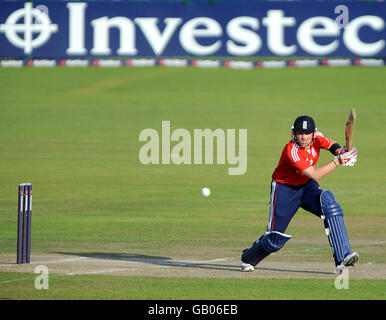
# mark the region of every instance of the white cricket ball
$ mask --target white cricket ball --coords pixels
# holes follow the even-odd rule
[[[204,197],[208,197],[209,196],[211,192],[209,188],[205,187],[203,188],[202,188],[201,192]]]

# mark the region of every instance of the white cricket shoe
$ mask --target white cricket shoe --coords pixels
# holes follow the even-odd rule
[[[242,271],[245,272],[249,272],[254,271],[254,267],[250,264],[246,263],[242,263],[241,266]]]
[[[358,253],[357,252],[353,252],[345,257],[345,258],[340,265],[336,266],[336,273],[339,274],[347,267],[349,266],[353,266],[354,268],[355,263],[358,261],[359,257]]]

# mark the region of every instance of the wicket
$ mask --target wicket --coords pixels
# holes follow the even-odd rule
[[[31,228],[32,206],[32,183],[23,183],[19,184],[18,191],[18,213],[17,236],[17,264],[26,263],[30,263],[31,243]]]

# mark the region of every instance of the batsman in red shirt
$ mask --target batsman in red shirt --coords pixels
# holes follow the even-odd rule
[[[357,159],[357,147],[347,150],[336,142],[325,137],[317,130],[314,120],[308,116],[300,116],[295,121],[291,131],[292,139],[285,145],[278,164],[272,176],[269,219],[266,232],[248,248],[243,251],[241,258],[243,271],[253,271],[255,266],[270,254],[281,249],[292,236],[285,234],[286,227],[300,207],[323,219],[327,236],[332,249],[337,273],[341,273],[347,266],[353,266],[358,260],[358,253],[352,252],[343,218],[343,210],[329,190],[322,190],[317,181],[331,172],[338,166],[353,166]],[[329,150],[334,156],[333,160],[316,168],[315,166],[318,160],[321,149]]]

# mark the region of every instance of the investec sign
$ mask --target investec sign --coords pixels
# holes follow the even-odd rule
[[[144,56],[172,56],[183,55],[206,56],[214,55],[233,56],[252,56],[256,55],[281,56],[309,55],[314,56],[386,56],[385,30],[386,6],[382,3],[346,3],[345,10],[336,11],[337,3],[308,3],[300,2],[222,3],[214,5],[206,3],[187,5],[180,3],[75,2],[71,3],[53,2],[33,4],[26,3],[2,2],[0,6],[0,56],[16,56],[33,54],[35,56]]]

